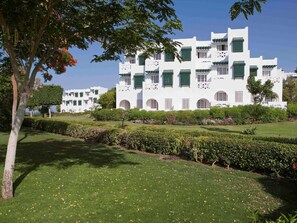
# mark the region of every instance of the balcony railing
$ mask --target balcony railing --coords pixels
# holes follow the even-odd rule
[[[131,85],[118,85],[117,87],[118,91],[123,92],[130,91],[131,89]]]
[[[148,58],[145,62],[145,71],[158,71],[159,65],[159,61],[155,60],[149,60]]]
[[[210,82],[199,82],[197,86],[199,90],[200,89],[210,89]]]
[[[131,73],[131,64],[126,63],[124,64],[120,63],[119,66],[119,73],[122,74],[126,74]]]
[[[228,51],[217,51],[217,57],[216,58],[220,60],[224,60],[228,55]]]
[[[159,88],[159,83],[145,83],[144,87],[145,85],[145,90],[158,90]]]

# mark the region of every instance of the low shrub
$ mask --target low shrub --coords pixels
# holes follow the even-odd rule
[[[292,177],[295,173],[291,165],[297,162],[297,145],[295,144],[273,142],[273,138],[276,142],[278,138],[253,137],[249,136],[231,135],[203,132],[176,131],[172,130],[147,127],[144,127],[132,130],[122,129],[107,129],[96,127],[92,127],[58,121],[39,119],[26,118],[23,125],[42,130],[84,139],[85,140],[108,144],[120,145],[128,149],[139,150],[152,153],[157,153],[167,155],[176,155],[191,160],[199,161],[213,165],[216,163],[229,167],[230,166],[246,170],[251,170],[263,172],[267,174],[273,173],[277,175]],[[296,143],[297,139],[292,139]]]
[[[96,110],[91,113],[92,117],[93,117],[98,121],[117,121],[121,120],[122,116],[123,109],[99,109],[101,110]]]
[[[297,104],[288,104],[287,109],[288,117],[291,118],[297,118]]]

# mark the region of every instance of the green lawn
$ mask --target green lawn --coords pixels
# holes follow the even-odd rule
[[[297,189],[296,184],[283,180],[274,180],[258,174],[249,172],[229,170],[218,167],[212,167],[197,163],[180,160],[162,160],[159,155],[152,155],[142,154],[101,145],[89,144],[73,138],[35,131],[31,133],[27,130],[20,135],[20,141],[17,153],[15,176],[15,198],[5,201],[0,199],[0,222],[150,222],[249,222],[248,217],[252,211],[257,210],[268,217],[284,212],[297,210]],[[5,146],[8,135],[0,132],[0,139],[1,173],[3,169],[3,165],[5,154]]]
[[[256,124],[257,129],[256,131],[256,135],[261,136],[281,137],[296,138],[297,136],[297,122],[295,121],[287,122],[282,122],[263,124]],[[196,130],[201,131],[220,132],[225,133],[240,134],[245,129],[250,127],[250,125],[227,125],[223,126],[221,125],[217,126],[213,126],[207,125],[209,126],[195,125],[190,126],[176,125],[152,125],[156,128],[165,128],[181,130]],[[111,126],[116,127],[120,126],[120,122],[101,122],[95,121],[87,115],[79,115],[75,116],[71,115],[64,115],[62,116],[54,116],[53,119],[55,120],[68,121],[72,123],[77,123],[86,125],[99,126]],[[148,126],[150,125],[136,124],[132,123],[126,120],[125,124],[127,124],[129,128],[136,128],[142,126]]]

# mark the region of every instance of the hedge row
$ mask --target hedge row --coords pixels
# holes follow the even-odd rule
[[[291,144],[271,142],[249,138],[220,135],[202,135],[197,136],[169,130],[157,129],[141,128],[134,130],[105,129],[74,124],[70,124],[62,121],[42,120],[26,118],[24,122],[24,126],[32,127],[37,129],[70,136],[96,142],[108,144],[120,145],[128,149],[140,150],[142,151],[167,155],[176,155],[191,160],[199,161],[204,163],[213,164],[217,163],[228,167],[230,166],[246,170],[251,170],[263,172],[267,174],[273,173],[283,176],[292,177],[296,174],[292,168],[292,164],[297,162],[297,144]]]
[[[99,121],[118,121],[123,119],[132,120],[138,120],[145,123],[149,122],[159,124],[229,124],[238,124],[261,123],[265,123],[281,121],[287,120],[288,116],[286,111],[281,109],[269,107],[261,106],[257,106],[247,105],[245,106],[229,107],[225,108],[213,107],[209,110],[179,111],[147,111],[143,110],[133,109],[126,111],[119,109],[112,109],[114,110],[105,109],[97,110],[91,113],[94,118]]]

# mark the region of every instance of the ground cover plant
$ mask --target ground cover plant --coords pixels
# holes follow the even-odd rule
[[[275,180],[265,176],[253,173],[208,166],[198,163],[175,159],[170,156],[144,154],[92,143],[87,143],[77,139],[37,131],[27,130],[20,134],[14,182],[15,188],[15,199],[5,201],[0,199],[0,222],[163,222],[250,222],[249,217],[254,210],[258,210],[260,214],[267,218],[277,217],[279,212],[288,213],[297,209],[297,191],[295,183],[282,179]],[[0,133],[0,146],[1,168],[2,170],[8,133]]]

